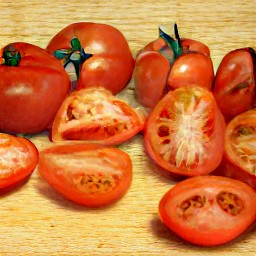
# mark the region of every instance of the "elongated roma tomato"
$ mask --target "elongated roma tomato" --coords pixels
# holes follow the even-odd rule
[[[58,112],[53,123],[51,137],[52,141],[73,140],[83,140],[108,145],[120,144],[130,139],[143,129],[144,125],[144,116],[137,112],[125,102],[112,95],[109,91],[103,88],[88,88],[75,91],[68,96],[63,103]]]
[[[0,193],[7,191],[14,187],[28,177],[32,173],[36,166],[38,161],[38,153],[37,149],[33,143],[28,140],[24,138],[11,135],[3,133],[0,133]]]
[[[145,126],[144,141],[145,147],[149,155],[156,163],[169,172],[187,176],[205,175],[213,171],[220,163],[222,158],[224,147],[224,138],[225,124],[224,119],[219,109],[211,92],[206,89],[199,87],[190,87],[182,87],[170,92],[161,99],[150,113]]]
[[[78,22],[69,25],[61,30],[52,38],[47,47],[47,51],[48,51],[60,60],[66,69],[71,79],[77,80],[77,88],[79,89],[98,86],[99,87],[103,87],[109,90],[114,94],[116,94],[122,90],[127,84],[131,78],[134,65],[134,60],[128,44],[123,34],[117,29],[109,25],[89,22]]]
[[[132,163],[128,154],[116,148],[109,148],[96,144],[68,144],[64,145],[59,145],[48,148],[40,152],[39,166],[38,169],[43,178],[57,191],[66,198],[78,204],[89,207],[100,207],[108,205],[117,201],[125,194],[130,186],[132,178]]]
[[[224,177],[216,176],[202,176],[187,179],[177,184],[167,192],[165,194],[160,201],[159,206],[159,213],[161,221],[170,229],[182,238],[191,243],[202,246],[215,246],[224,244],[234,239],[244,232],[255,220],[256,214],[256,192],[249,186],[242,182]]]

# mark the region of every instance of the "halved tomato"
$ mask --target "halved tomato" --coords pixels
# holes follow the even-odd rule
[[[4,133],[0,133],[0,193],[4,192],[14,187],[21,182],[31,174],[35,168],[37,164],[38,160],[38,153],[37,149],[33,143],[26,139],[21,137],[17,137],[9,134]]]
[[[76,143],[68,144],[53,146],[44,150],[40,154],[39,165],[38,169],[43,178],[57,191],[66,198],[78,204],[90,207],[99,207],[108,205],[120,199],[126,192],[130,186],[132,178],[132,163],[128,154],[116,148],[109,148],[96,144],[84,144]]]
[[[202,176],[187,179],[179,183],[169,190],[161,199],[159,205],[159,213],[161,221],[169,228],[178,235],[187,241],[194,244],[202,246],[214,246],[224,244],[236,238],[242,233],[255,221],[256,211],[256,192],[249,186],[242,182],[224,177],[216,176]]]
[[[148,119],[145,126],[144,142],[147,151],[150,156],[156,163],[169,172],[187,176],[205,175],[213,171],[220,163],[222,158],[224,147],[224,138],[225,124],[224,119],[219,109],[211,92],[205,88],[194,86],[182,87],[170,92],[161,99],[149,115]]]
[[[68,96],[64,101],[56,116],[52,126],[52,141],[75,140],[84,140],[92,142],[96,142],[101,144],[108,145],[120,144],[130,139],[140,131],[141,131],[144,125],[144,116],[138,113],[124,101],[121,100],[111,94],[111,92],[103,88],[88,88],[75,91]]]

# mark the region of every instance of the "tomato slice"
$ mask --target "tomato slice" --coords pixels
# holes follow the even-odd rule
[[[224,177],[218,176],[202,176],[190,178],[179,183],[169,190],[161,199],[159,205],[159,213],[161,221],[169,228],[178,235],[187,241],[194,244],[202,246],[214,246],[226,243],[237,237],[242,233],[255,221],[256,211],[256,192],[249,186],[242,182]]]
[[[178,174],[188,176],[204,175],[213,171],[220,163],[222,158],[224,147],[224,137],[225,123],[220,111],[211,92],[206,89],[199,87],[192,87],[182,87],[170,92],[163,98],[158,103],[149,116],[145,126],[145,130],[144,141],[147,151],[153,160],[163,168],[168,171]]]
[[[39,167],[39,171],[43,178],[58,192],[68,199],[78,204],[90,207],[99,207],[108,205],[120,199],[126,192],[130,186],[132,178],[132,163],[128,154],[116,148],[110,148],[97,144],[92,144],[68,143],[65,145],[59,145],[48,148],[41,152],[40,151]]]
[[[140,131],[141,131],[144,125],[144,117],[137,112],[125,102],[117,98],[104,88],[91,88],[89,89],[83,89],[78,91],[74,91],[70,96],[66,98],[57,114],[52,127],[52,141],[73,140],[83,140],[100,143],[100,144],[109,145],[120,144],[130,139]]]
[[[4,192],[8,190],[24,180],[26,178],[32,173],[36,166],[38,161],[38,153],[37,149],[33,143],[28,140],[24,138],[18,137],[8,134],[0,133],[0,193]]]

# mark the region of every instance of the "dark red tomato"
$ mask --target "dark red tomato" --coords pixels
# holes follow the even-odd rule
[[[159,213],[161,221],[171,230],[188,242],[201,246],[215,246],[224,244],[234,239],[244,232],[255,220],[256,214],[256,193],[251,187],[242,182],[224,177],[216,176],[202,176],[190,178],[179,183],[169,190],[161,199],[159,205]]]
[[[120,31],[113,27],[105,24],[101,24],[85,22],[80,22],[69,25],[63,29],[52,38],[47,47],[47,50],[52,54],[59,58],[64,66],[68,70],[68,66],[73,64],[75,68],[75,79],[78,79],[78,89],[98,86],[103,87],[109,90],[114,94],[120,92],[128,83],[131,77],[134,65],[134,61],[126,39]],[[69,73],[70,77],[74,76],[72,68]]]
[[[255,79],[256,73],[255,74],[256,66],[256,56],[254,50],[250,48],[244,48],[240,49],[237,49],[230,52],[225,55],[220,64],[216,73],[216,76],[213,91],[215,97],[223,114],[227,121],[231,120],[235,116],[244,112],[252,108],[254,102],[256,98],[255,93],[256,83]]]
[[[64,99],[67,95],[70,89],[70,81],[65,71],[60,63],[52,56],[44,50],[36,46],[25,43],[14,43],[8,45],[1,50],[2,59],[3,63],[0,66],[0,131],[15,133],[20,133],[31,134],[43,131],[49,127],[53,120],[59,107]]]
[[[249,110],[237,116],[230,121],[227,126],[225,136],[225,148],[223,160],[216,173],[240,180],[246,183],[255,188],[256,188],[256,107],[255,109]]]
[[[109,91],[103,88],[88,88],[73,92],[65,99],[57,114],[52,127],[52,141],[75,140],[84,140],[98,143],[106,145],[111,145],[120,144],[130,139],[143,129],[144,125],[144,116],[137,112],[125,102],[112,95]]]
[[[153,108],[159,99],[167,92],[182,86],[188,86],[197,85],[211,90],[214,77],[214,71],[209,48],[204,44],[198,41],[190,39],[180,39],[176,25],[174,26],[175,34],[175,39],[163,31],[161,27],[159,29],[159,38],[146,45],[137,55],[133,76],[135,84],[135,93],[140,104],[146,107]]]
[[[32,173],[36,166],[38,161],[38,153],[37,149],[32,142],[22,137],[18,137],[3,133],[0,133],[0,195],[4,191],[8,190],[18,184],[25,179]]]
[[[132,178],[132,163],[128,154],[116,148],[109,148],[96,144],[65,144],[51,147],[40,152],[40,156],[38,169],[43,178],[57,191],[66,198],[78,204],[90,207],[99,207],[108,205],[117,201],[125,194],[130,186]]]
[[[220,163],[222,158],[224,147],[224,139],[225,123],[221,113],[218,108],[212,93],[206,89],[201,87],[182,87],[171,91],[161,99],[150,113],[145,126],[144,141],[146,149],[149,155],[156,163],[169,172],[185,176],[189,176],[206,175],[213,171]]]

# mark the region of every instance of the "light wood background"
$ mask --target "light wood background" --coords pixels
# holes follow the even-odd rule
[[[204,256],[211,255],[235,256],[242,255],[256,255],[256,231],[255,227],[235,241],[227,245],[214,248],[202,248],[190,245],[180,239],[161,224],[158,217],[158,202],[162,196],[175,182],[161,173],[146,156],[143,148],[141,134],[119,148],[131,154],[133,164],[133,180],[132,185],[125,197],[117,203],[105,209],[87,209],[76,205],[64,199],[51,188],[40,177],[36,169],[27,183],[10,193],[0,197],[0,256],[25,255],[151,255],[189,256],[200,255]],[[158,24],[167,24],[173,22],[177,22],[181,36],[199,40],[207,44],[210,48],[215,70],[226,52],[234,49],[248,46],[256,48],[256,0],[231,0],[227,1],[211,0],[176,0],[172,1],[162,0],[111,0],[107,1],[91,0],[74,0],[70,1],[50,0],[39,1],[29,0],[10,1],[0,0],[0,48],[11,42],[20,41],[32,43],[44,48],[52,36],[65,26],[78,21],[89,21],[109,24],[115,26],[125,35],[134,54],[147,43],[158,36]],[[38,146],[39,150],[49,145],[47,134],[42,134],[31,140]]]

